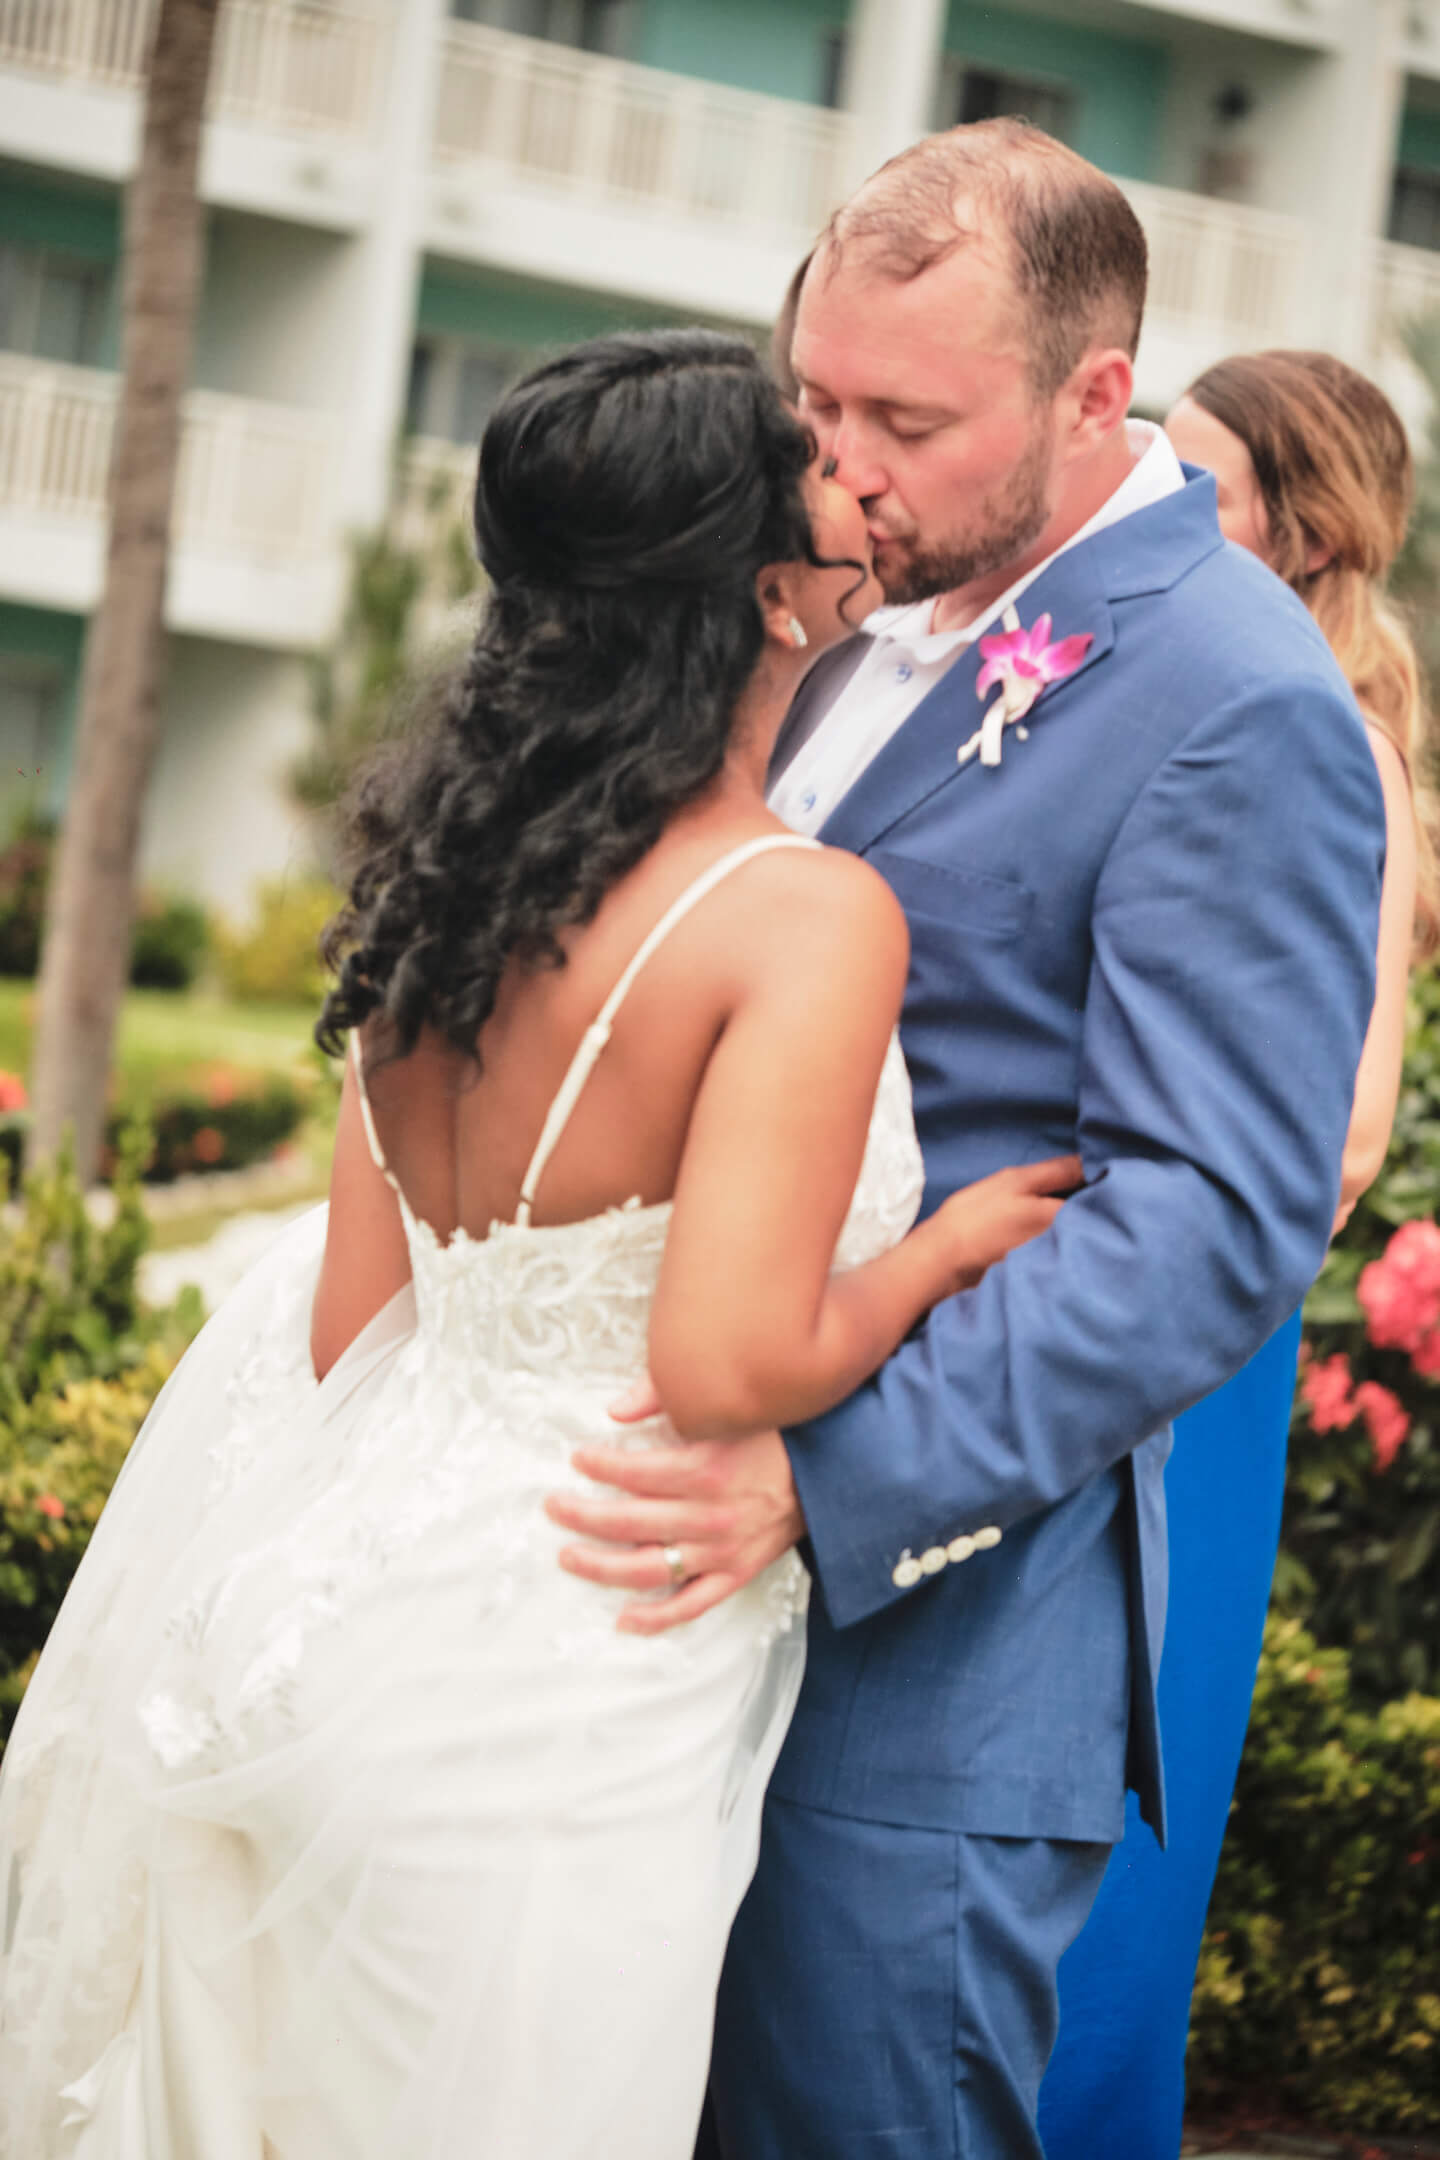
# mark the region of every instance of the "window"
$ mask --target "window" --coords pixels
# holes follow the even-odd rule
[[[90,366],[98,365],[112,273],[110,267],[55,253],[0,244],[0,347],[53,361]]]
[[[56,747],[61,678],[53,664],[19,655],[0,656],[0,803],[6,823],[21,806],[40,811],[48,800],[47,782]]]
[[[999,117],[1023,117],[1061,141],[1068,140],[1073,118],[1073,94],[1067,84],[1008,75],[969,65],[954,58],[947,63],[943,89],[942,124],[966,123]]]
[[[417,340],[412,351],[406,406],[407,431],[466,444],[476,443],[504,390],[531,364],[535,356],[529,349],[480,341],[436,337]]]
[[[624,57],[632,50],[637,14],[636,0],[452,0],[452,14],[459,19],[615,57]]]
[[[1401,167],[1395,175],[1387,236],[1393,241],[1430,249],[1440,249],[1440,172]]]

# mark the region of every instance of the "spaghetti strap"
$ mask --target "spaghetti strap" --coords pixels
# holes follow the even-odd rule
[[[562,1135],[577,1102],[611,1034],[614,1019],[637,975],[667,936],[699,902],[736,869],[762,854],[784,848],[818,849],[819,841],[791,833],[763,835],[734,849],[715,862],[682,892],[648,933],[610,993],[597,1017],[582,1037],[560,1087],[550,1107],[523,1182],[515,1220],[518,1227],[529,1227],[534,1196],[541,1176]],[[372,1132],[372,1150],[376,1147],[367,1112],[367,1128]]]

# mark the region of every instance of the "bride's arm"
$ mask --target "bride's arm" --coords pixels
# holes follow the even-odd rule
[[[1050,1163],[1002,1173],[957,1196],[888,1253],[847,1274],[830,1274],[834,1252],[860,1167],[881,1067],[903,994],[909,944],[903,915],[884,881],[857,859],[836,854],[816,863],[748,975],[709,1061],[691,1117],[650,1332],[650,1368],[660,1400],[676,1429],[688,1437],[720,1437],[803,1420],[843,1399],[879,1366],[938,1299],[974,1283],[994,1259],[1047,1226],[1060,1202],[1047,1196],[1076,1179],[1079,1165]]]
[[[346,1057],[332,1168],[326,1245],[311,1318],[311,1354],[316,1377],[321,1380],[350,1344],[410,1277],[410,1263],[404,1229],[395,1195],[370,1155],[351,1060]]]

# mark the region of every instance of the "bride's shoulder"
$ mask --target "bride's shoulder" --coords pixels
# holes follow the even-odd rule
[[[909,932],[901,906],[887,882],[870,864],[845,849],[822,847],[777,851],[768,858],[774,873],[769,916],[775,958],[793,959],[800,953],[817,963],[836,956],[851,964],[870,959],[886,972],[908,965]]]

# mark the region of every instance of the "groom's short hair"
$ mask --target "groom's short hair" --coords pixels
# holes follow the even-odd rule
[[[922,140],[889,161],[833,217],[822,238],[827,271],[833,273],[848,250],[864,248],[867,268],[906,281],[931,269],[993,224],[1006,238],[1022,308],[1029,365],[1038,393],[1053,396],[1090,345],[1100,341],[1121,346],[1135,357],[1146,291],[1147,245],[1138,217],[1116,181],[1024,119],[1001,118],[961,125]]]

